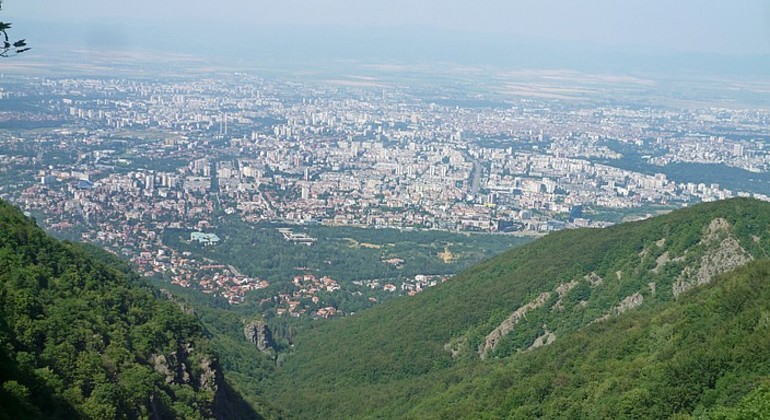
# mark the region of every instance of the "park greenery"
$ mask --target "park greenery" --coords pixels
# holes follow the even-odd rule
[[[271,284],[268,288],[252,292],[240,307],[231,309],[240,313],[260,312],[271,317],[275,311],[259,301],[295,290],[291,280],[297,275],[312,274],[318,277],[328,276],[338,281],[342,289],[333,293],[320,293],[318,306],[332,306],[346,314],[356,313],[403,293],[400,288],[403,283],[411,281],[418,275],[450,276],[474,264],[498,254],[512,247],[527,243],[532,239],[505,235],[458,233],[428,230],[401,231],[394,229],[372,229],[311,225],[290,227],[296,233],[303,233],[317,240],[311,246],[286,241],[277,228],[288,226],[272,223],[247,224],[236,217],[219,218],[217,225],[210,230],[223,240],[218,245],[203,245],[190,239],[191,229],[165,229],[163,237],[164,244],[182,252],[190,252],[194,258],[205,259],[234,266],[245,275],[268,280]],[[382,286],[388,282],[399,288],[399,293],[385,292]],[[381,286],[373,288],[364,284],[369,281],[377,281]]]
[[[400,277],[413,277],[419,274],[431,275],[456,273],[462,269],[502,252],[516,245],[526,243],[530,239],[506,235],[466,234],[438,231],[404,231],[393,229],[373,229],[311,225],[295,227],[271,223],[248,224],[235,217],[221,219],[218,226],[212,230],[223,240],[223,246],[204,246],[189,241],[191,230],[179,229],[166,229],[164,236],[164,243],[176,249],[235,266],[245,274],[273,281],[288,281],[296,275],[306,272],[328,275],[341,282]],[[277,230],[281,227],[291,227],[295,233],[304,233],[317,241],[311,246],[287,242]],[[387,263],[393,259],[404,260],[399,264]]]

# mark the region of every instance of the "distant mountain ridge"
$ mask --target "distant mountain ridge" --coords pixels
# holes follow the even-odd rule
[[[561,374],[587,382],[573,389],[596,389],[588,370],[601,371],[601,380],[628,381],[633,392],[635,379],[613,377],[613,372],[588,364],[563,370],[542,355],[560,359],[563,354],[612,366],[613,345],[628,341],[623,328],[634,322],[642,325],[637,349],[632,342],[626,352],[636,360],[649,359],[652,366],[664,366],[668,359],[656,358],[665,346],[649,337],[678,324],[683,334],[706,335],[704,342],[713,342],[718,359],[707,369],[712,378],[675,398],[667,391],[677,382],[665,375],[677,365],[652,373],[635,372],[651,380],[640,385],[637,397],[645,416],[703,413],[736,405],[752,391],[761,392],[770,377],[763,367],[747,366],[733,351],[752,341],[770,341],[770,331],[751,336],[754,326],[732,333],[732,348],[711,334],[742,317],[762,316],[762,307],[770,308],[766,259],[770,254],[770,203],[744,198],[697,205],[645,221],[624,224],[605,229],[559,232],[468,269],[447,283],[415,297],[387,303],[347,319],[326,324],[295,340],[296,352],[288,358],[273,392],[279,403],[291,403],[297,416],[378,417],[435,416],[437,412],[454,413],[447,404],[454,401],[468,410],[458,417],[477,417],[502,404],[496,416],[531,417],[557,415],[559,403],[578,418],[599,415],[583,404],[591,397],[608,415],[625,416],[615,396],[606,400],[596,395],[584,395],[574,402],[561,394],[551,382],[535,400],[510,400],[506,397],[536,386],[533,382],[544,375],[556,382]],[[701,332],[691,330],[703,320],[686,311],[726,304],[713,296],[738,292],[723,289],[728,283],[754,288],[741,297],[752,303],[731,313],[719,310],[711,325],[700,326]],[[673,357],[691,362],[688,355],[704,350],[689,338],[668,334],[666,340],[681,340],[682,347],[665,350]],[[603,352],[585,339],[609,344],[606,361],[590,352]],[[653,320],[667,313],[680,321],[674,324]],[[587,354],[576,354],[570,346],[579,344]],[[505,372],[521,384],[502,379]],[[766,355],[770,347],[755,351]],[[540,376],[534,366],[544,366]]]
[[[225,380],[216,357],[210,353],[204,331],[195,317],[185,313],[173,302],[163,299],[159,291],[141,280],[118,259],[94,247],[58,241],[48,236],[18,209],[0,201],[0,418],[16,419],[23,418],[209,418],[252,419],[260,417]]]

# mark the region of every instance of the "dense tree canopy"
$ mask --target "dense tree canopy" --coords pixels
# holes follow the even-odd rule
[[[765,362],[770,355],[767,315],[770,289],[770,243],[770,204],[755,200],[738,199],[700,205],[646,221],[619,225],[608,229],[559,232],[468,269],[446,283],[408,299],[394,300],[342,320],[325,324],[296,338],[295,350],[278,373],[272,396],[299,417],[446,418],[665,418],[677,415],[708,415],[720,418],[765,405],[770,374]],[[478,350],[487,336],[516,310],[546,292],[551,293],[539,308],[530,310],[482,361]],[[695,288],[674,297],[674,288],[686,273],[717,272],[730,264],[730,257],[748,263],[750,254],[755,261],[730,274],[712,278],[712,286]],[[633,295],[644,299],[641,307],[619,314],[618,304]],[[534,349],[534,341],[551,333],[557,338],[552,345]]]
[[[50,237],[17,209],[0,201],[0,418],[205,418],[219,416],[225,411],[230,418],[254,418],[258,416],[229,387],[222,377],[217,360],[207,349],[209,345],[201,326],[195,316],[183,312],[176,303],[163,298],[157,290],[129,270],[120,260],[96,248],[58,241]]]

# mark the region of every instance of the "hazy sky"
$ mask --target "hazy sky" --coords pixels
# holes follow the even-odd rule
[[[361,29],[372,27],[383,29],[410,26],[504,35],[508,39],[538,39],[626,47],[640,47],[694,52],[745,53],[770,53],[770,0],[445,0],[233,0],[5,0],[2,18],[17,23],[29,20],[46,22],[77,23],[100,21],[125,24],[170,22],[179,24],[191,21],[190,34],[200,28],[199,22],[230,23],[235,27],[331,25]]]

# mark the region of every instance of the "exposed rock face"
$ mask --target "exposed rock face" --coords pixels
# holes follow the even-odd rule
[[[599,286],[603,284],[604,283],[604,279],[600,276],[594,272],[593,272],[583,277],[592,285],[590,286],[594,287]]]
[[[660,273],[661,269],[668,263],[670,259],[668,250],[666,251],[656,259],[656,267],[652,269],[652,272],[656,274]]]
[[[622,301],[609,313],[604,315],[596,320],[595,322],[600,322],[621,314],[633,309],[635,309],[642,305],[644,301],[644,296],[639,293],[635,293],[634,295],[628,296]]]
[[[558,301],[554,304],[553,309],[555,310],[562,311],[564,308],[563,299],[566,294],[579,284],[578,280],[573,280],[572,282],[560,284],[555,290],[559,297]]]
[[[673,293],[676,298],[682,293],[696,286],[709,283],[715,276],[725,273],[750,262],[753,258],[740,244],[730,231],[731,225],[724,219],[720,218],[712,221],[706,230],[701,242],[707,249],[701,260],[700,265],[696,272],[695,268],[687,267],[681,274],[673,286]]]
[[[574,280],[568,283],[564,283],[557,286],[555,290],[559,296],[560,300],[561,299],[570,291],[580,283],[576,280]]]
[[[274,345],[271,332],[267,325],[264,321],[260,320],[258,321],[253,321],[247,324],[244,328],[244,334],[247,340],[253,344],[262,352],[266,353],[271,351],[274,349]]]
[[[160,293],[168,300],[177,304],[180,309],[186,314],[195,316],[196,314],[194,308],[193,308],[183,301],[176,298],[169,290],[165,289],[160,289]]]
[[[191,380],[191,374],[188,359],[194,350],[190,344],[186,344],[185,346],[181,347],[172,353],[166,354],[153,355],[152,360],[155,371],[161,373],[165,378],[165,382],[169,384],[173,383],[182,384],[190,384]]]
[[[154,369],[165,377],[165,382],[171,384],[188,384],[194,386],[192,388],[206,390],[216,394],[222,374],[218,370],[215,360],[206,355],[203,355],[198,363],[198,368],[194,374],[191,364],[195,363],[196,357],[194,348],[190,344],[186,344],[173,353],[156,355],[152,357]]]
[[[519,308],[505,320],[486,337],[485,343],[480,346],[478,351],[481,359],[485,359],[488,353],[495,348],[501,339],[513,330],[516,324],[525,317],[529,311],[542,307],[551,296],[551,292],[545,292],[540,295],[534,300]]]
[[[174,373],[167,358],[163,354],[159,355],[154,355],[152,359],[153,363],[154,370],[161,374],[165,377],[165,382],[170,383],[174,381]]]
[[[717,218],[712,221],[706,229],[705,235],[702,240],[704,242],[712,242],[715,240],[720,238],[721,234],[728,233],[731,227],[729,223],[726,219],[722,218]]]
[[[556,341],[556,336],[554,333],[546,331],[542,336],[538,337],[528,349],[528,350],[532,350],[538,348],[549,345]]]
[[[463,354],[467,354],[468,348],[468,342],[467,337],[461,337],[452,340],[444,345],[444,349],[451,354],[452,358],[456,358]]]
[[[190,344],[185,344],[172,353],[166,354],[152,355],[153,369],[165,376],[165,382],[169,384],[184,384],[192,386],[196,390],[205,391],[211,394],[212,398],[198,407],[204,418],[229,419],[257,419],[261,418],[230,386],[226,381],[217,360],[206,354],[198,354]],[[153,418],[164,418],[155,404],[153,404]],[[194,363],[198,368],[193,368]]]
[[[660,276],[665,274],[667,279],[666,267],[675,262],[687,261],[688,265],[674,282],[673,293],[675,297],[687,290],[701,284],[709,283],[713,278],[750,262],[753,258],[743,247],[732,232],[732,226],[725,218],[717,218],[704,228],[700,242],[694,247],[685,250],[683,254],[678,256],[665,249],[668,242],[665,238],[655,241],[653,246],[640,252],[645,264],[654,261],[649,273]],[[535,299],[519,308],[487,335],[484,341],[478,348],[478,354],[482,360],[509,334],[514,331],[517,325],[524,320],[529,312],[544,306],[551,296],[557,295],[558,299],[550,309],[554,311],[565,311],[563,299],[584,280],[593,288],[600,288],[607,280],[595,272],[588,272],[583,278],[560,284],[551,291],[543,293]],[[601,322],[637,308],[644,304],[645,296],[654,297],[658,292],[659,282],[652,281],[646,283],[649,293],[645,290],[641,290],[617,302],[614,307],[592,322]],[[444,346],[455,358],[463,352],[467,342],[462,339],[456,339]],[[544,334],[536,339],[530,349],[550,344],[556,336],[546,330]],[[616,271],[615,275],[619,281],[626,277],[622,271]],[[590,303],[586,300],[582,300],[577,304],[585,308]]]
[[[199,380],[199,389],[206,390],[215,393],[218,391],[221,382],[222,373],[216,366],[215,362],[210,357],[205,357],[200,361],[199,365],[201,372]]]

